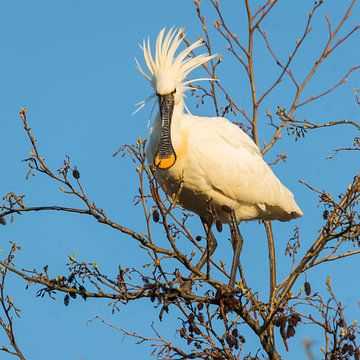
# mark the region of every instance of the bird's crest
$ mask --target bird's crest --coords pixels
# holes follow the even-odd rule
[[[201,39],[193,43],[176,55],[175,54],[180,46],[185,35],[183,28],[177,29],[171,28],[165,35],[165,28],[163,28],[158,35],[155,46],[155,56],[152,55],[150,44],[150,40],[144,41],[141,47],[144,57],[148,73],[143,70],[137,60],[136,63],[138,71],[151,83],[157,94],[165,95],[175,91],[181,94],[189,88],[188,84],[201,80],[215,80],[206,78],[190,80],[185,80],[190,73],[195,69],[218,55],[213,55],[203,54],[191,57],[193,50],[203,45],[204,41]]]

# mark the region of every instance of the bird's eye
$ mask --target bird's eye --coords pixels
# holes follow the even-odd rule
[[[176,92],[176,87],[172,93],[173,94],[177,93]]]

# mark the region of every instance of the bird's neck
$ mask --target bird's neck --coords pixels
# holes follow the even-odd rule
[[[180,120],[183,114],[184,110],[184,102],[182,98],[181,101],[177,104],[175,104],[173,112],[172,121],[172,123]]]

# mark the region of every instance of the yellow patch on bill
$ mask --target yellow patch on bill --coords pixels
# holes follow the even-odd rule
[[[159,168],[160,169],[168,169],[174,165],[176,160],[175,154],[174,153],[167,157],[162,157],[158,155],[155,156],[155,158],[154,162],[155,166]]]

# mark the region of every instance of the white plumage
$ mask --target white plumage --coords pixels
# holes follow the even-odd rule
[[[194,49],[202,45],[201,39],[175,56],[182,41],[182,29],[176,31],[171,29],[164,38],[164,28],[157,37],[154,59],[151,53],[149,40],[142,46],[146,65],[150,74],[145,73],[138,63],[138,69],[151,83],[159,99],[160,111],[154,122],[147,150],[147,159],[150,164],[155,165],[155,174],[163,189],[177,200],[184,208],[194,212],[207,219],[210,212],[214,218],[224,222],[230,222],[230,214],[222,209],[224,205],[234,209],[237,221],[257,219],[286,221],[301,216],[302,212],[296,203],[292,194],[279,180],[263,159],[258,147],[245,132],[225,118],[215,117],[201,117],[184,113],[184,93],[189,83],[197,80],[186,81],[187,75],[197,67],[210,60],[214,56],[202,55],[194,57],[188,56]]]

